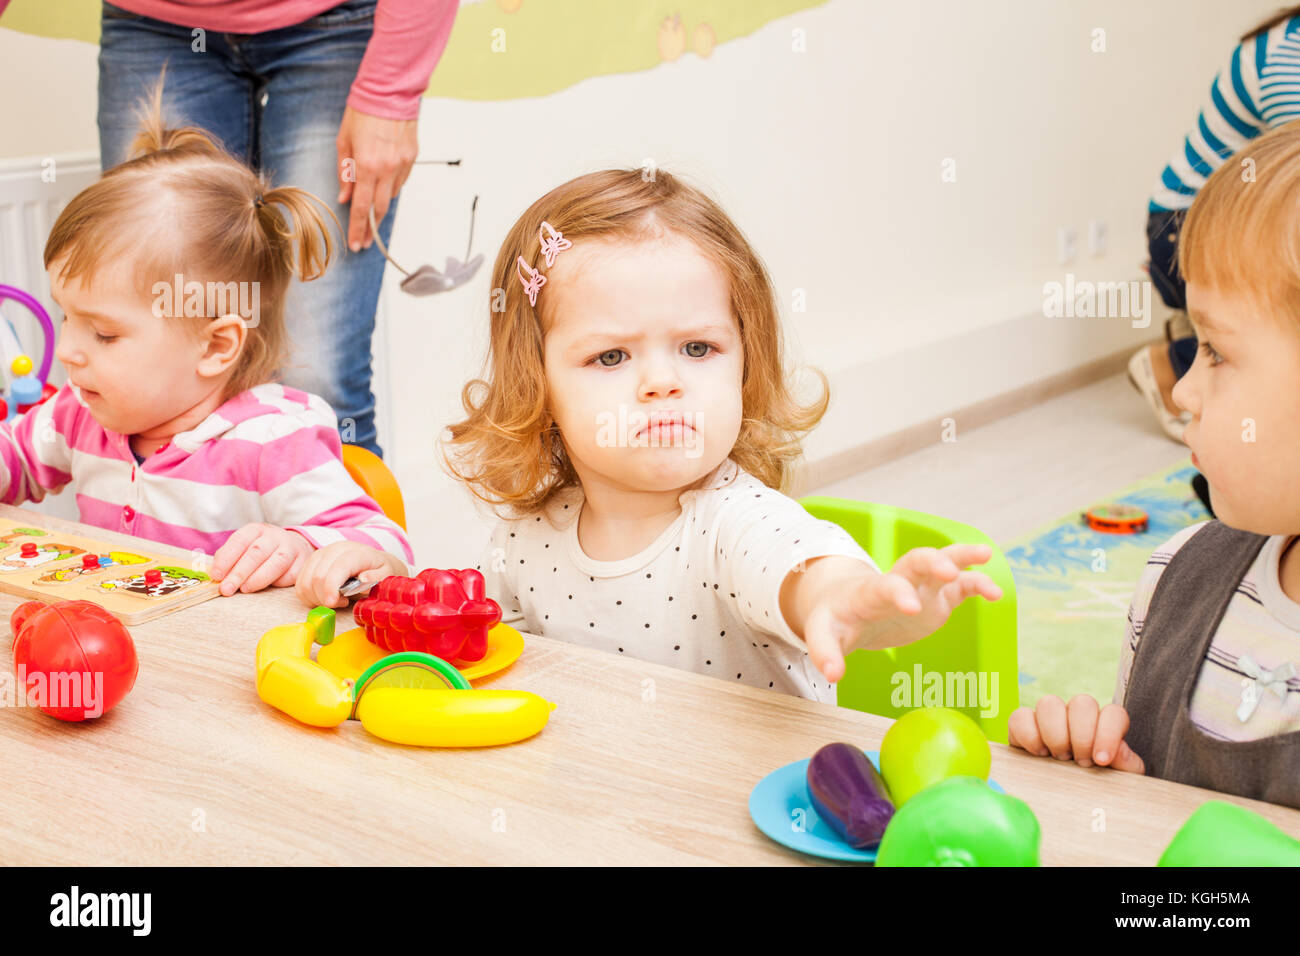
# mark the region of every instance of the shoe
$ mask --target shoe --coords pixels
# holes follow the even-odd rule
[[[1128,379],[1135,389],[1146,398],[1166,434],[1175,441],[1182,442],[1184,430],[1191,417],[1190,413],[1173,414],[1168,411],[1161,396],[1149,355],[1148,346],[1143,346],[1130,360],[1128,367]]]

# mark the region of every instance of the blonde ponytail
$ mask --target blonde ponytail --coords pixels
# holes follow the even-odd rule
[[[308,281],[321,277],[334,256],[334,242],[322,209],[341,231],[341,226],[335,214],[322,200],[303,189],[282,185],[260,193],[260,204],[255,196],[254,203],[259,222],[273,243],[286,249],[285,267],[302,281]]]

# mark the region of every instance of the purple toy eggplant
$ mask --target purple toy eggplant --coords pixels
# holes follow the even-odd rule
[[[884,781],[872,763],[862,750],[848,743],[831,743],[819,749],[810,760],[807,771],[807,787],[814,810],[854,849],[870,849],[878,845],[895,810]]]

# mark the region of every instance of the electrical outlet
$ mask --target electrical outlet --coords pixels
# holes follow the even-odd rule
[[[1058,232],[1058,255],[1059,263],[1063,265],[1073,262],[1077,249],[1076,229],[1072,226],[1062,226]]]
[[[1105,254],[1107,241],[1107,227],[1104,220],[1091,220],[1089,224],[1089,251],[1091,256],[1100,257]]]

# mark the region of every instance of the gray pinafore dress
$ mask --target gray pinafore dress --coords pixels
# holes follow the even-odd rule
[[[1268,537],[1235,529],[1213,520],[1185,541],[1166,567],[1153,594],[1132,665],[1124,705],[1130,717],[1129,746],[1144,760],[1147,775],[1254,799],[1300,808],[1300,731],[1248,741],[1235,742],[1209,737],[1193,726],[1189,714],[1191,696],[1216,630],[1237,587],[1261,550]]]

